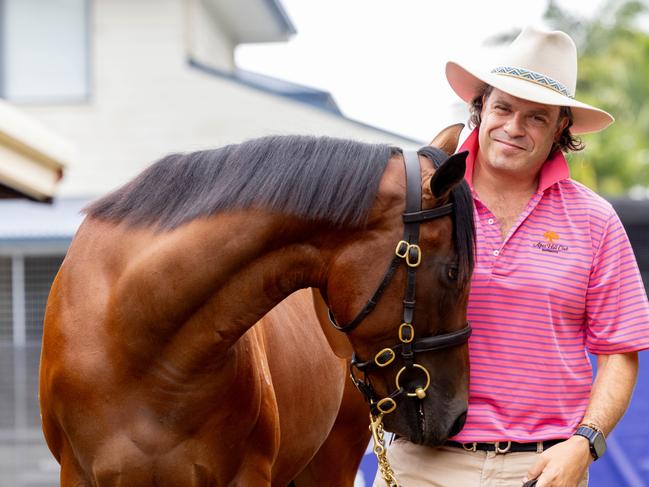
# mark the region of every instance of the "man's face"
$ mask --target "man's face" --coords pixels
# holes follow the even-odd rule
[[[560,108],[557,106],[545,105],[517,98],[494,88],[484,101],[481,116],[481,123],[479,128],[480,162],[499,172],[505,172],[522,177],[528,176],[535,177],[548,156],[553,143],[567,124],[567,118],[559,119]]]

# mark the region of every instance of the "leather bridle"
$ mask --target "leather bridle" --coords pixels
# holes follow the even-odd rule
[[[421,176],[418,153],[414,151],[404,151],[404,163],[406,171],[406,209],[402,216],[404,227],[403,237],[396,245],[394,257],[376,291],[363,308],[349,323],[342,325],[338,324],[330,308],[328,313],[330,321],[337,330],[349,332],[356,328],[375,307],[382,294],[392,279],[398,266],[405,261],[407,271],[405,295],[403,302],[402,324],[398,328],[399,343],[393,347],[385,348],[376,353],[371,360],[361,361],[354,352],[350,364],[350,373],[352,381],[369,403],[373,415],[392,413],[404,397],[415,397],[423,399],[430,384],[430,373],[425,367],[415,362],[415,354],[449,348],[466,343],[471,334],[471,327],[469,323],[462,329],[454,332],[415,339],[413,320],[415,304],[415,288],[417,268],[421,261],[421,250],[419,246],[419,224],[454,213],[454,203],[450,203],[428,210],[421,210]],[[396,389],[386,397],[380,398],[376,394],[368,376],[368,371],[376,367],[381,368],[386,367],[394,362],[399,355],[405,364],[397,373],[395,381]],[[414,391],[409,391],[400,384],[403,374],[414,370],[418,371],[424,379],[423,384],[416,386]],[[363,374],[362,380],[357,377],[355,370]]]

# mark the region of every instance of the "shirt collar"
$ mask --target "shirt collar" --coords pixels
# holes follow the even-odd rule
[[[566,159],[561,151],[555,151],[542,166],[537,192],[543,192],[554,184],[570,177],[569,168]],[[469,154],[466,160],[466,166],[465,179],[473,191],[473,175],[476,156],[479,150],[479,139],[478,135],[479,127],[476,127],[467,138],[458,151],[458,152],[469,151]]]

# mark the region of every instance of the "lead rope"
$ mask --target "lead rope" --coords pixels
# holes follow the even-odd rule
[[[384,437],[384,431],[382,423],[383,413],[375,416],[370,413],[370,431],[371,429],[374,444],[373,451],[377,458],[379,471],[387,486],[390,487],[401,487],[395,477],[392,469],[387,458]]]

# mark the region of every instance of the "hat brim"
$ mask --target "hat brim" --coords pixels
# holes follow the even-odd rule
[[[486,84],[518,98],[543,104],[570,107],[575,120],[570,130],[574,134],[580,134],[596,132],[602,130],[614,122],[614,118],[607,112],[576,100],[544,86],[533,82],[505,75],[476,70],[470,70],[455,62],[449,61],[446,65],[446,76],[450,85],[459,97],[469,104]]]

